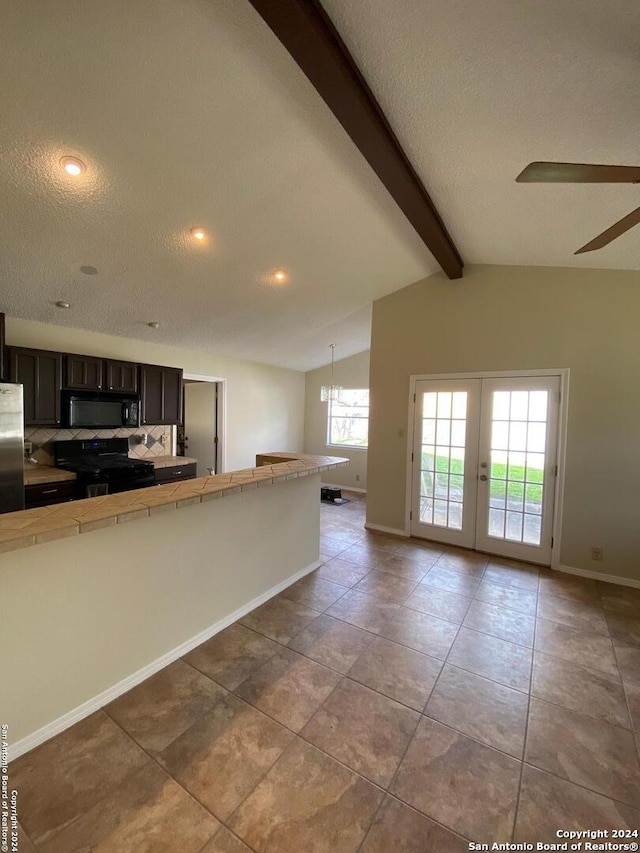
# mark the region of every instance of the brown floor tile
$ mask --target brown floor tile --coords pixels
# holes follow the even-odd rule
[[[347,672],[374,639],[373,635],[342,621],[326,615],[321,615],[299,634],[288,644],[290,648],[310,658],[343,674]]]
[[[85,853],[89,851],[117,851],[121,853],[140,853],[144,851],[198,853],[204,844],[220,827],[220,823],[155,764],[152,762],[124,782],[65,829],[56,835],[40,848],[45,853]]]
[[[494,561],[490,558],[483,578],[489,582],[524,589],[537,593],[539,580],[539,571],[537,567],[529,566],[522,564],[502,564]]]
[[[463,622],[464,626],[523,646],[532,647],[534,638],[535,616],[524,614],[525,613],[475,599],[471,605]]]
[[[237,694],[250,703],[292,730],[299,732],[340,681],[341,675],[288,649],[283,649],[237,689]]]
[[[326,556],[333,557],[345,550],[348,546],[342,541],[321,533],[320,538],[320,552]]]
[[[571,627],[608,635],[609,631],[602,608],[599,604],[584,602],[555,596],[539,595],[537,615],[541,618],[567,625]]]
[[[361,628],[377,634],[390,620],[398,609],[398,604],[387,602],[365,593],[360,592],[354,589],[347,593],[334,605],[326,613]]]
[[[640,681],[626,680],[623,683],[633,730],[637,733],[640,733]]]
[[[393,554],[399,545],[403,544],[406,540],[401,537],[365,529],[363,537],[359,544],[370,547],[377,550],[383,551],[389,554]]]
[[[536,625],[535,649],[571,662],[612,674],[617,676],[618,670],[611,638],[594,632],[571,628],[560,624],[537,618]]]
[[[326,536],[337,541],[344,543],[346,548],[362,539],[362,532],[351,527],[351,525],[323,519],[322,526],[322,536]]]
[[[294,736],[280,725],[232,695],[227,695],[208,715],[197,722],[159,756],[159,761],[172,776],[220,820],[226,820],[283,752]]]
[[[411,594],[416,587],[416,583],[401,577],[395,574],[381,570],[373,570],[356,585],[355,589],[362,592],[366,592],[383,600],[400,604]]]
[[[532,650],[498,638],[477,632],[463,627],[455,641],[448,659],[450,664],[524,692],[529,691],[532,656]]]
[[[422,711],[435,683],[442,666],[440,661],[378,636],[348,672],[349,677],[399,702],[417,710]]]
[[[358,544],[350,546],[340,554],[340,558],[344,560],[369,569],[370,570],[379,566],[384,563],[385,559],[389,556],[388,552],[383,551],[363,544]]]
[[[458,626],[444,620],[411,609],[407,607],[401,607],[393,618],[380,632],[382,636],[443,661],[448,654],[458,630]]]
[[[19,853],[36,853],[35,848],[31,843],[23,829],[19,823],[17,832],[18,838],[18,849]]]
[[[619,676],[588,668],[537,651],[534,656],[532,695],[544,700],[623,728],[631,728],[624,691]]]
[[[634,618],[640,618],[640,589],[622,586],[610,583],[597,582],[603,607],[607,610],[621,613]]]
[[[240,619],[240,623],[282,644],[286,644],[298,633],[318,616],[319,612],[279,596],[277,596]]]
[[[502,584],[492,583],[484,579],[478,588],[475,596],[477,599],[488,603],[515,610],[535,616],[536,608],[537,594],[529,590],[506,586]]]
[[[445,620],[459,625],[463,620],[472,600],[466,597],[441,589],[424,585],[419,583],[415,590],[405,601],[405,606]]]
[[[425,717],[421,722],[391,787],[391,792],[410,805],[447,827],[477,842],[510,842],[515,815],[521,764],[517,760],[469,738]]]
[[[525,694],[446,664],[442,672],[425,710],[426,715],[473,738],[510,754],[517,758],[522,758],[527,720],[528,698]]]
[[[200,853],[251,853],[251,850],[226,827],[221,827],[214,837],[207,843]]]
[[[379,569],[392,573],[411,581],[417,583],[422,580],[431,567],[423,564],[411,561],[396,555],[390,555],[385,558],[385,561],[378,566]]]
[[[640,681],[640,647],[616,644],[614,652],[623,681],[628,680]]]
[[[98,711],[11,764],[11,784],[19,793],[20,820],[31,841],[39,846],[53,834],[67,826],[80,815],[90,810],[99,799],[123,784],[126,779],[153,761],[103,712]]]
[[[397,853],[453,853],[467,853],[470,843],[435,823],[428,818],[397,800],[387,795],[361,848],[361,853],[388,853],[393,850]]]
[[[477,579],[481,578],[484,574],[488,560],[486,556],[473,551],[465,552],[446,550],[439,558],[437,562],[438,567],[459,571]]]
[[[226,693],[225,689],[183,661],[177,660],[107,706],[105,710],[123,729],[147,751],[152,753],[161,751],[186,730],[201,716],[209,711]]]
[[[596,581],[586,578],[548,569],[543,569],[540,574],[539,589],[540,594],[559,596],[586,602],[590,601],[595,602],[599,601],[598,587]]]
[[[283,591],[280,595],[284,597],[316,610],[323,611],[337,601],[344,593],[348,591],[348,587],[336,583],[319,577],[314,573],[303,578]]]
[[[355,586],[371,569],[336,557],[332,559],[318,569],[317,572],[318,577],[349,587]]]
[[[234,689],[278,651],[282,647],[268,638],[249,629],[238,623],[234,623],[184,656],[184,660],[191,665],[230,690]]]
[[[427,566],[433,565],[437,561],[444,551],[444,546],[414,539],[408,541],[404,540],[395,550],[394,554],[399,557]]]
[[[314,716],[302,732],[303,737],[357,772],[379,785],[384,786],[389,784],[420,719],[418,713],[348,679],[344,679],[334,692]]]
[[[531,702],[525,756],[526,762],[580,785],[633,806],[640,807],[640,765],[632,733],[532,697]]]
[[[444,567],[440,567],[438,563],[426,574],[421,583],[429,587],[433,587],[455,593],[459,595],[470,597],[474,595],[480,582],[479,578],[468,575],[463,572],[453,569]]]
[[[640,648],[640,619],[631,617],[614,611],[607,611],[606,618],[614,646],[635,646]]]
[[[596,829],[637,829],[640,825],[640,811],[587,790],[536,768],[524,765],[522,784],[514,840],[518,842],[535,841],[550,843],[558,843],[557,830],[580,831]]]
[[[343,853],[355,853],[370,826],[383,795],[377,788],[306,743],[297,740],[287,751],[238,810],[231,821],[231,828],[257,853]]]

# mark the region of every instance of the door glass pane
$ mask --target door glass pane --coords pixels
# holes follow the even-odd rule
[[[541,541],[543,504],[545,495],[544,480],[547,423],[546,422],[549,405],[548,391],[495,391],[493,395],[491,433],[488,535],[497,538],[539,546]]]
[[[429,392],[422,394],[422,419],[420,493],[420,522],[457,530],[462,530],[463,511],[465,442],[468,394],[464,392]]]

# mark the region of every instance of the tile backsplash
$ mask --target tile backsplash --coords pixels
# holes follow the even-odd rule
[[[48,465],[54,465],[54,451],[53,442],[58,441],[76,439],[111,438],[129,438],[129,456],[135,458],[147,458],[168,455],[172,454],[172,426],[146,426],[138,428],[131,428],[92,430],[61,429],[57,430],[39,427],[25,429],[24,440],[32,443],[31,457],[41,464]],[[146,441],[141,440],[146,436]]]

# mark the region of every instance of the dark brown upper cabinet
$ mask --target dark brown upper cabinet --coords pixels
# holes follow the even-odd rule
[[[8,380],[8,367],[5,356],[5,345],[6,341],[5,330],[5,314],[0,312],[0,381]]]
[[[163,367],[152,365],[140,365],[141,423],[145,425],[178,425],[182,419],[182,369]]]
[[[103,390],[103,376],[104,372],[103,363],[103,359],[94,357],[72,354],[65,355],[65,372],[64,387],[68,389],[79,390]]]
[[[22,384],[24,396],[24,420],[26,426],[52,425],[56,426],[61,423],[60,393],[62,382],[62,353],[43,351],[17,347],[10,347],[9,352],[9,381]]]
[[[66,354],[65,361],[64,388],[74,390],[85,390],[114,391],[128,393],[138,393],[138,365],[134,363],[74,354]]]
[[[113,360],[105,360],[105,389],[108,390],[130,393],[137,393],[138,389],[138,365],[133,363]]]

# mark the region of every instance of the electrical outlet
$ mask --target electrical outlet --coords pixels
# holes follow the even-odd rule
[[[166,433],[163,433],[160,438],[160,442],[162,446],[165,446],[167,437]]]
[[[602,547],[598,546],[591,546],[591,559],[595,561],[603,561],[603,551]]]
[[[31,457],[33,449],[33,446],[31,441],[24,441],[24,454],[27,458]]]
[[[355,481],[358,482],[360,481],[360,476],[361,475],[357,474],[355,476]]]

